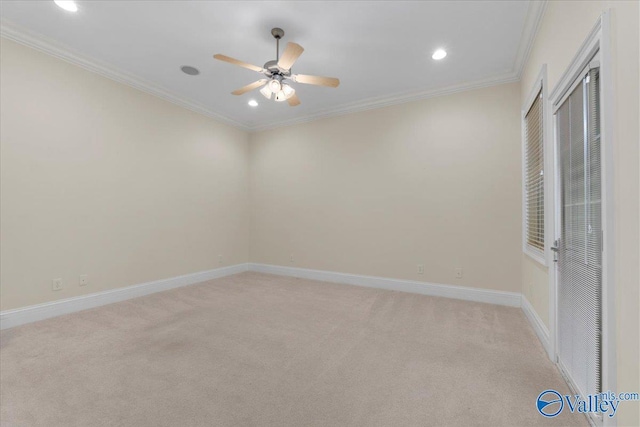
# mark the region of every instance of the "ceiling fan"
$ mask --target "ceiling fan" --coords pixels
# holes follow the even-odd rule
[[[260,91],[268,100],[275,94],[275,101],[281,102],[286,100],[291,107],[299,105],[300,101],[295,93],[295,89],[289,84],[289,80],[298,83],[332,87],[337,87],[340,82],[337,78],[315,76],[291,73],[291,68],[295,62],[304,50],[301,46],[289,41],[281,57],[279,53],[279,41],[284,35],[284,31],[279,28],[272,28],[271,33],[276,40],[276,60],[267,61],[262,68],[221,54],[214,55],[215,59],[243,67],[261,73],[266,77],[243,87],[232,92],[233,95],[240,95],[261,87]]]

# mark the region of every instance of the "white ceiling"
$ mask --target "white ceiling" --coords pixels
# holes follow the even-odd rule
[[[424,97],[443,91],[516,80],[541,12],[535,1],[432,1],[428,2],[372,1],[333,2],[323,1],[274,2],[154,1],[80,1],[77,14],[67,12],[48,1],[1,1],[2,35],[46,51],[196,110],[248,129],[259,129]],[[261,74],[212,59],[212,54],[221,53],[261,66],[268,60],[275,59],[275,41],[269,32],[276,25],[286,30],[283,42],[294,41],[306,49],[293,68],[294,73],[339,77],[342,83],[337,89],[294,84],[302,104],[297,107],[265,100],[257,91],[238,97],[229,92],[260,78]],[[202,71],[198,77],[192,77],[180,72],[181,65],[193,65]],[[440,46],[448,50],[448,57],[438,62],[431,59],[431,53]],[[256,108],[248,107],[247,100],[254,98],[261,104]]]

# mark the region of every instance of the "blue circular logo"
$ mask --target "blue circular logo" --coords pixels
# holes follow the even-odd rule
[[[557,391],[553,390],[546,390],[539,395],[537,399],[537,408],[540,414],[546,417],[554,417],[558,415],[563,409],[564,403],[561,395]]]

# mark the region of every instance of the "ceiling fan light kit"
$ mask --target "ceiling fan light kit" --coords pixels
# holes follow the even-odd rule
[[[274,101],[279,102],[288,101],[289,106],[297,106],[301,102],[295,94],[295,90],[288,82],[292,81],[297,83],[333,87],[339,86],[339,79],[330,77],[322,77],[306,75],[296,75],[291,73],[291,68],[305,49],[296,43],[288,42],[282,56],[279,55],[279,41],[284,35],[284,31],[279,28],[272,28],[271,33],[276,40],[276,60],[267,61],[262,68],[221,54],[216,54],[213,58],[262,73],[266,78],[257,81],[232,92],[233,95],[240,95],[261,87],[260,93],[269,100],[275,94]]]
[[[270,99],[271,99],[272,92],[268,85],[265,85],[260,91],[260,92],[265,98]]]
[[[274,93],[276,93],[280,90],[281,86],[280,81],[276,78],[281,76],[276,76],[269,82],[268,86],[270,90]]]

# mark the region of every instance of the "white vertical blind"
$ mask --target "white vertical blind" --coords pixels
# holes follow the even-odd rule
[[[542,257],[544,253],[544,158],[543,135],[543,107],[542,90],[536,97],[525,117],[525,218],[526,242],[528,249],[538,253]]]
[[[558,300],[559,358],[573,381],[583,394],[601,393],[602,269],[602,255],[600,134],[599,69],[591,69],[557,111],[556,116],[560,161],[561,219],[560,248],[558,262],[559,279]]]

